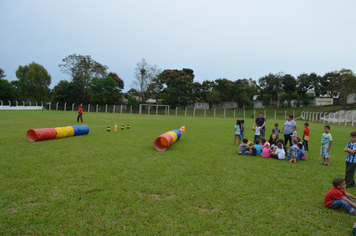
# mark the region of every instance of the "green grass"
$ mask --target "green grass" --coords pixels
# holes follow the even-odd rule
[[[346,155],[343,150],[349,140],[349,133],[354,129],[333,125],[330,130],[334,140],[331,150],[331,167],[323,166],[319,153],[323,124],[310,123],[311,131],[307,161],[292,164],[278,160],[236,155],[237,146],[233,146],[235,118],[227,118],[141,115],[98,113],[84,113],[83,118],[91,130],[88,135],[32,143],[27,141],[26,134],[28,129],[58,127],[76,124],[76,112],[48,111],[0,111],[1,120],[0,129],[0,207],[0,235],[219,235],[349,235],[356,218],[341,210],[328,209],[323,203],[325,193],[331,188],[333,177],[344,177]],[[164,132],[186,125],[186,133],[165,152],[157,152],[153,146],[153,140]],[[254,120],[245,118],[246,138],[253,139],[252,125]],[[130,123],[131,130],[113,132],[114,124]],[[285,121],[269,119],[266,128],[268,136],[276,121],[282,127]],[[301,136],[303,121],[297,120],[298,131]],[[111,125],[112,132],[106,132],[107,124]],[[356,188],[347,191],[356,196]]]

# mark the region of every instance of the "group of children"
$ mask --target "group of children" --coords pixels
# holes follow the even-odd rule
[[[261,155],[261,157],[270,157],[276,159],[282,160],[286,158],[287,153],[288,157],[287,161],[296,163],[299,160],[306,160],[305,151],[308,151],[309,129],[309,124],[305,122],[304,126],[303,143],[301,141],[300,137],[297,136],[296,126],[293,127],[293,133],[291,136],[293,145],[287,151],[285,143],[283,139],[279,139],[280,130],[278,127],[278,122],[272,130],[268,143],[264,137],[260,137],[262,129],[257,123],[255,128],[251,128],[255,131],[254,142],[249,141],[244,138],[245,133],[244,120],[237,120],[235,127],[235,138],[234,145],[236,144],[236,140],[238,140],[239,148],[236,154],[243,155],[247,155],[254,156]],[[240,145],[240,140],[243,142]]]
[[[296,126],[293,127],[293,132],[291,136],[292,140],[292,144],[287,153],[284,140],[280,139],[278,135],[280,131],[276,123],[269,140],[266,142],[265,138],[260,136],[262,128],[257,125],[255,130],[254,143],[244,138],[245,130],[244,125],[244,121],[237,121],[235,128],[239,133],[235,132],[235,144],[237,136],[239,142],[241,136],[242,141],[237,152],[240,155],[248,155],[252,156],[261,155],[261,157],[271,157],[275,159],[283,160],[288,154],[288,162],[295,162],[299,160],[306,160],[305,151],[308,151],[308,145],[310,129],[308,123],[304,123],[303,136],[303,143],[301,143],[301,139],[297,136]],[[351,194],[344,191],[347,188],[356,186],[354,179],[354,175],[356,171],[356,131],[350,132],[350,141],[345,147],[344,151],[347,152],[346,163],[345,179],[340,178],[336,178],[332,181],[334,187],[327,192],[324,198],[324,202],[325,206],[335,209],[341,207],[351,214],[356,214],[356,203],[352,200],[356,200],[356,197]],[[332,145],[332,136],[330,133],[330,125],[325,125],[321,140],[321,145],[320,154],[323,159],[323,165],[330,166],[330,149]],[[356,225],[355,223],[353,234],[356,235]]]
[[[261,157],[270,158],[270,157],[275,159],[282,160],[286,158],[287,153],[288,157],[287,161],[292,162],[296,162],[299,160],[306,160],[305,150],[303,145],[300,141],[299,137],[294,138],[292,141],[293,146],[291,146],[287,152],[283,139],[277,140],[277,134],[273,133],[270,137],[268,143],[265,138],[257,139],[253,142],[246,140],[248,139],[243,139],[243,143],[239,145],[239,149],[236,154],[243,155],[247,155],[254,156],[261,155]]]

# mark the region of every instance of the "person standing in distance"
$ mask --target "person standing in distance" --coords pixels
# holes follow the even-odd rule
[[[253,126],[252,129],[255,130],[256,123],[257,124],[259,124],[259,127],[262,128],[261,131],[261,137],[265,137],[265,131],[266,119],[263,115],[263,112],[259,112],[259,116],[256,118]]]
[[[284,139],[286,147],[289,140],[290,146],[292,146],[293,145],[291,136],[293,133],[292,127],[295,126],[296,126],[296,122],[293,119],[293,115],[288,115],[287,120],[284,125],[282,130],[281,133],[284,133]]]
[[[79,117],[81,121],[82,124],[83,122],[82,115],[83,111],[81,105],[80,106],[79,104],[78,109],[77,124],[79,121]]]

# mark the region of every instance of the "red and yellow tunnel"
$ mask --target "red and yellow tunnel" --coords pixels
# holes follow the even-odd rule
[[[51,139],[55,139],[59,138],[75,136],[80,135],[84,135],[89,133],[89,127],[86,125],[82,125],[80,126],[72,126],[53,128],[32,129],[31,129],[27,131],[26,137],[28,141],[32,142]]]
[[[182,133],[185,132],[185,128],[184,126],[179,129],[180,130],[176,129],[172,130],[165,133],[156,138],[154,142],[154,148],[159,151],[163,151],[167,150],[169,146],[176,142],[176,141],[180,139]]]

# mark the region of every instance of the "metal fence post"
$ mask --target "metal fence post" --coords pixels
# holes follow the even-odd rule
[[[176,107],[176,115],[177,117],[177,113],[178,107]]]
[[[193,109],[193,116],[195,116],[195,106]]]
[[[204,109],[204,117],[206,117],[206,109]]]
[[[108,104],[106,104],[105,111],[106,114],[107,112],[107,110]]]
[[[115,113],[115,108],[116,106],[114,104],[113,109],[113,113]]]
[[[276,111],[275,109],[274,116],[275,121],[276,119]]]
[[[214,109],[214,116],[215,118],[216,110],[216,109]]]
[[[90,104],[88,104],[88,114],[90,111]]]
[[[345,110],[345,119],[344,117],[345,121],[345,126],[347,126],[347,112]]]
[[[96,111],[98,114],[98,103],[96,106]]]
[[[132,114],[132,106],[130,106],[130,114]]]

